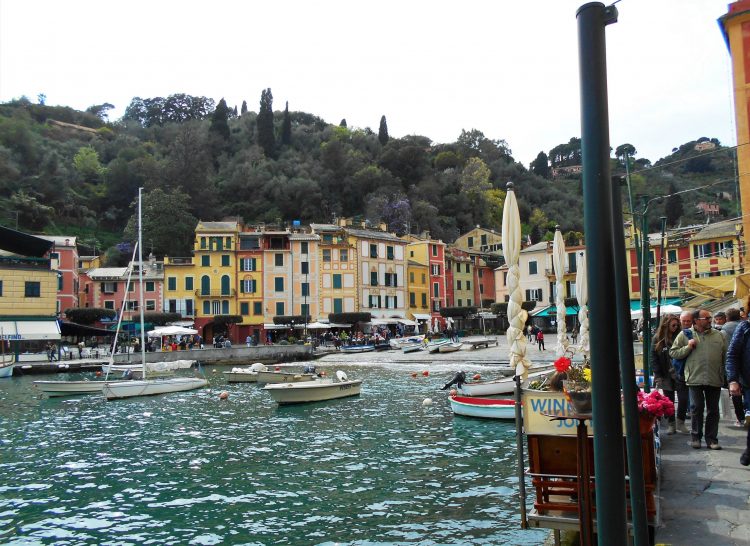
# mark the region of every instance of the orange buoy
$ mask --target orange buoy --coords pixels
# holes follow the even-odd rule
[[[100,377],[102,374],[102,372],[100,371],[98,371],[95,373],[96,377]]]
[[[229,395],[230,394],[226,391],[224,391],[220,393],[219,398],[220,400],[224,400],[228,399]]]
[[[325,377],[327,375],[325,370],[324,370],[319,373],[319,374],[321,377]]]
[[[474,380],[479,380],[481,379],[481,375],[479,373],[475,374],[472,378]]]
[[[416,378],[417,376],[417,372],[412,372],[411,375],[412,378]]]
[[[423,376],[425,377],[429,376],[429,372],[428,370],[424,370],[422,373]]]
[[[281,370],[282,369],[278,366],[276,366],[275,368],[275,372],[276,370],[277,372]]]

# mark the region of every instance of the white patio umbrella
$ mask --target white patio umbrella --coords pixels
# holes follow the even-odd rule
[[[587,288],[586,257],[584,251],[578,251],[576,259],[576,265],[577,269],[576,280],[577,299],[579,304],[579,311],[578,315],[580,326],[578,349],[588,358],[589,350],[590,352],[589,339],[588,312],[587,304],[588,300]]]
[[[565,262],[566,254],[564,241],[560,229],[557,225],[553,241],[553,251],[552,256],[556,279],[556,306],[557,328],[557,344],[555,349],[557,356],[564,356],[568,345],[568,340],[566,330],[566,309],[564,301],[564,292],[563,287]]]
[[[516,375],[521,376],[522,380],[526,379],[530,363],[526,357],[526,338],[523,330],[528,315],[526,311],[522,309],[522,297],[520,285],[520,270],[518,264],[520,252],[521,234],[520,217],[512,183],[508,183],[503,211],[502,226],[502,238],[503,252],[508,269],[506,284],[509,290],[508,317],[510,325],[506,334],[508,340],[510,364],[515,370]]]

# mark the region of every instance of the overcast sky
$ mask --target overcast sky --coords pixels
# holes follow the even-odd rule
[[[197,1],[135,0],[0,0],[0,102],[45,93],[48,103],[81,109],[106,102],[116,105],[110,119],[119,118],[133,97],[146,98],[181,93],[227,100],[230,107],[247,101],[249,110],[257,111],[262,89],[271,87],[275,108],[309,112],[337,125],[344,117],[350,127],[377,129],[381,115],[386,115],[390,136],[423,135],[438,143],[455,141],[463,129],[477,128],[489,138],[506,140],[516,159],[528,165],[538,154],[581,134],[576,10],[586,2],[566,0],[429,0],[330,0]],[[730,58],[716,19],[727,12],[728,0],[623,0],[617,4],[620,21],[607,27],[611,146],[631,142],[640,156],[656,161],[681,144],[704,136],[718,138],[724,145],[736,145]]]

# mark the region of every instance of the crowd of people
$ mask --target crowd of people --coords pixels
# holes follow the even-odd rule
[[[750,322],[741,309],[731,308],[724,312],[719,312],[714,315],[708,310],[684,310],[680,315],[668,314],[662,318],[653,341],[652,357],[655,386],[663,391],[670,400],[677,401],[676,414],[669,419],[667,434],[691,434],[690,447],[700,449],[704,443],[708,449],[720,450],[719,437],[719,410],[722,388],[728,388],[736,418],[734,426],[748,428],[747,445],[740,459],[740,464],[750,466]],[[745,308],[750,308],[749,296]],[[690,429],[685,423],[690,419]]]

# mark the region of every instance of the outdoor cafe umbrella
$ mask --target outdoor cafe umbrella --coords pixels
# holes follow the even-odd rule
[[[521,231],[519,211],[512,183],[508,183],[503,211],[502,226],[502,240],[503,252],[508,269],[506,284],[509,292],[508,313],[509,326],[506,333],[508,339],[510,364],[518,376],[525,380],[527,376],[530,363],[526,357],[526,338],[524,334],[524,327],[528,314],[522,307],[522,297],[520,285],[520,270],[518,265],[521,241]]]
[[[564,241],[560,229],[559,224],[556,228],[553,243],[553,251],[552,255],[556,281],[556,296],[557,338],[556,353],[559,357],[564,355],[568,345],[568,341],[566,329],[566,309],[564,301],[563,280],[564,282],[564,272],[566,253]]]
[[[579,304],[579,311],[578,315],[580,327],[578,348],[587,358],[590,350],[589,343],[588,310],[587,305],[588,299],[586,269],[586,257],[584,251],[578,251],[576,259],[576,265],[577,269],[576,280],[577,299]]]

